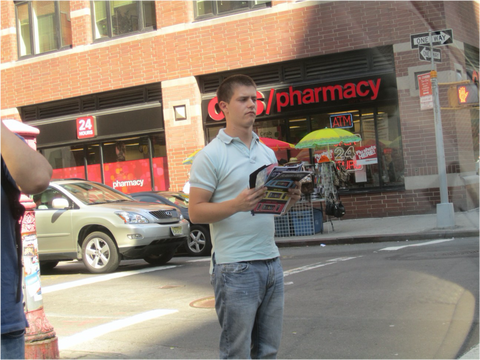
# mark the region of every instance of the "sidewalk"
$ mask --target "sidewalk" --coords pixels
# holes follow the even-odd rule
[[[400,216],[396,217],[353,219],[345,220],[332,218],[332,223],[328,222],[323,223],[323,233],[319,233],[310,236],[288,237],[275,237],[276,244],[280,247],[313,245],[346,244],[352,243],[415,240],[440,239],[456,237],[479,236],[479,208],[463,212],[455,212],[455,228],[437,228],[437,214]]]

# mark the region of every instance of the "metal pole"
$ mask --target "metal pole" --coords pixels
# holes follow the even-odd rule
[[[448,203],[448,189],[446,171],[446,166],[443,133],[439,97],[437,73],[435,69],[433,54],[432,33],[430,29],[429,33],[430,47],[430,52],[432,69],[430,74],[432,91],[435,132],[436,141],[437,161],[439,180],[440,200],[440,204],[437,204],[437,227],[442,228],[451,227],[455,227],[455,219],[454,215],[453,204]]]

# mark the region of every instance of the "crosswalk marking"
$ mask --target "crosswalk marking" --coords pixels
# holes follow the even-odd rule
[[[415,244],[392,247],[389,247],[381,249],[379,250],[382,251],[395,251],[403,248],[412,247],[423,246],[441,243],[444,242],[446,242],[454,240],[454,238],[451,239],[435,240],[428,242],[423,242]]]
[[[123,277],[156,271],[171,269],[179,266],[176,265],[170,265],[172,266],[151,267],[143,269],[138,270],[134,270],[103,275],[95,276],[75,281],[42,287],[42,294],[51,293],[57,291],[90,284],[101,282]]]
[[[302,272],[311,270],[325,266],[330,265],[337,263],[341,261],[345,261],[357,258],[359,257],[340,257],[342,258],[338,258],[327,260],[327,262],[321,263],[323,262],[308,265],[284,271],[284,277]]]
[[[70,336],[59,338],[59,350],[67,349],[79,344],[93,339],[114,331],[133,325],[177,312],[179,311],[175,309],[156,309],[129,317],[104,324],[91,328],[89,328],[83,331]]]

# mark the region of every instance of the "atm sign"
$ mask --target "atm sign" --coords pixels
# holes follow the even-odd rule
[[[82,139],[95,137],[96,135],[95,117],[93,116],[86,116],[88,117],[84,117],[78,118],[76,119],[77,133],[77,139]]]
[[[349,128],[353,127],[353,117],[351,113],[340,113],[342,114],[338,114],[330,115],[330,120],[331,128]]]

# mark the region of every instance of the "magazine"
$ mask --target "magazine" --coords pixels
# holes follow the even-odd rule
[[[267,191],[264,197],[256,206],[252,211],[252,215],[262,213],[266,214],[283,215],[290,200],[288,193],[288,189],[294,187],[296,182],[311,174],[309,171],[305,171],[302,164],[297,164],[293,165],[282,166],[272,165],[265,165],[250,174],[250,188],[258,188],[263,186],[267,186]]]

